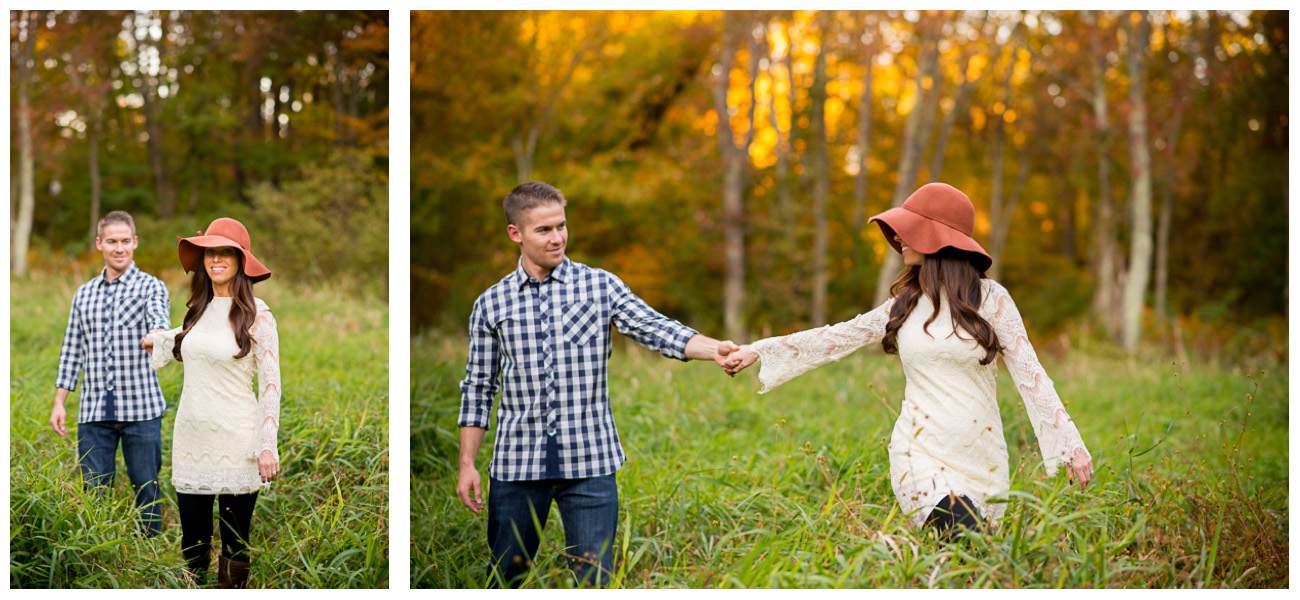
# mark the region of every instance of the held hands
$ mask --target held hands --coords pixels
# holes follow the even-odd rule
[[[144,351],[144,352],[152,354],[153,346],[152,334],[164,330],[160,328],[149,332],[141,340],[141,345]]]
[[[738,373],[757,361],[758,355],[746,346],[741,346],[731,353],[725,362],[719,363],[726,372],[733,377]]]
[[[457,494],[464,505],[477,515],[485,508],[482,498],[481,477],[476,468],[472,466],[467,467],[462,466],[459,473]]]
[[[1070,478],[1071,482],[1078,481],[1080,491],[1083,491],[1091,478],[1093,473],[1093,468],[1091,460],[1083,450],[1079,449],[1074,452],[1071,462],[1067,466],[1067,472]]]
[[[259,473],[263,483],[268,483],[276,479],[280,473],[280,469],[278,461],[269,450],[264,450],[259,454],[258,463]]]

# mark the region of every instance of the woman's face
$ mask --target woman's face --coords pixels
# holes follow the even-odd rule
[[[240,267],[240,261],[241,257],[239,251],[232,247],[216,247],[214,248],[205,248],[204,255],[204,262],[205,270],[215,286],[223,286],[232,281]]]
[[[925,261],[925,255],[909,247],[902,239],[895,235],[894,239],[899,245],[902,252],[903,264],[909,266],[919,266]]]

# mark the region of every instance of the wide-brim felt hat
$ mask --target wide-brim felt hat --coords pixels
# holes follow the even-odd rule
[[[929,255],[945,248],[954,248],[969,253],[970,260],[980,272],[986,272],[993,260],[973,237],[975,214],[974,205],[965,194],[951,185],[936,182],[924,185],[909,196],[901,206],[893,208],[870,218],[868,223],[877,222],[888,243],[898,252],[902,252],[900,245],[894,238],[896,234],[913,250]]]
[[[243,253],[243,272],[254,284],[270,277],[271,271],[252,254],[250,237],[244,225],[235,219],[222,217],[213,221],[206,230],[193,237],[185,238],[178,237],[178,251],[181,264],[186,273],[203,269],[204,248],[223,247],[235,247]]]

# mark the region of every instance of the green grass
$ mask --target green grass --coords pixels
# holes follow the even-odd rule
[[[1008,509],[999,531],[961,543],[943,543],[907,526],[889,489],[887,443],[905,385],[897,359],[871,349],[817,370],[760,397],[752,372],[730,380],[710,363],[677,363],[636,347],[618,345],[611,363],[611,400],[628,461],[619,473],[620,513],[612,581],[616,587],[1083,587],[1288,587],[1288,384],[1285,364],[1235,368],[1176,364],[1153,355],[1132,361],[1102,346],[1060,357],[1042,357],[1094,457],[1096,476],[1085,493],[1069,487],[1064,476],[1046,479],[1025,409],[1003,369],[997,389],[1013,470]],[[479,587],[485,584],[486,518],[466,510],[456,497],[457,419],[466,352],[463,336],[417,338],[412,349],[411,579],[413,587]],[[573,586],[560,558],[563,535],[554,507],[528,588]],[[490,430],[479,457],[480,471],[486,471],[496,430]]]
[[[252,525],[250,586],[261,588],[383,588],[388,586],[388,314],[385,301],[356,298],[337,290],[310,289],[286,284],[259,284],[255,292],[272,307],[278,322],[283,390],[279,446],[284,473],[279,482],[260,493]],[[154,540],[136,537],[128,479],[119,456],[115,489],[102,499],[83,491],[76,453],[77,393],[68,398],[69,436],[61,439],[48,424],[61,341],[73,292],[81,282],[69,278],[35,276],[30,280],[11,280],[10,587],[145,588],[190,586],[181,566],[179,528],[170,471],[172,427],[183,380],[183,365],[170,365],[158,373],[169,407],[163,419],[163,460],[164,532]],[[172,325],[181,324],[189,283],[176,280],[171,287]]]

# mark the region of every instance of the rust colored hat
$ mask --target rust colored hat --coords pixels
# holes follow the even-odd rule
[[[186,238],[179,237],[178,249],[180,261],[186,274],[203,268],[203,260],[204,248],[223,247],[236,247],[243,253],[243,269],[246,276],[255,284],[270,277],[271,272],[252,254],[249,235],[244,225],[235,219],[222,217],[213,221],[205,231],[194,237]]]
[[[928,255],[949,247],[970,253],[970,260],[978,270],[984,272],[992,265],[992,258],[973,238],[975,210],[972,203],[964,193],[950,185],[936,182],[924,185],[907,198],[902,206],[893,208],[870,218],[869,222],[877,222],[890,245],[901,254],[900,245],[894,240],[895,234],[914,250]]]

